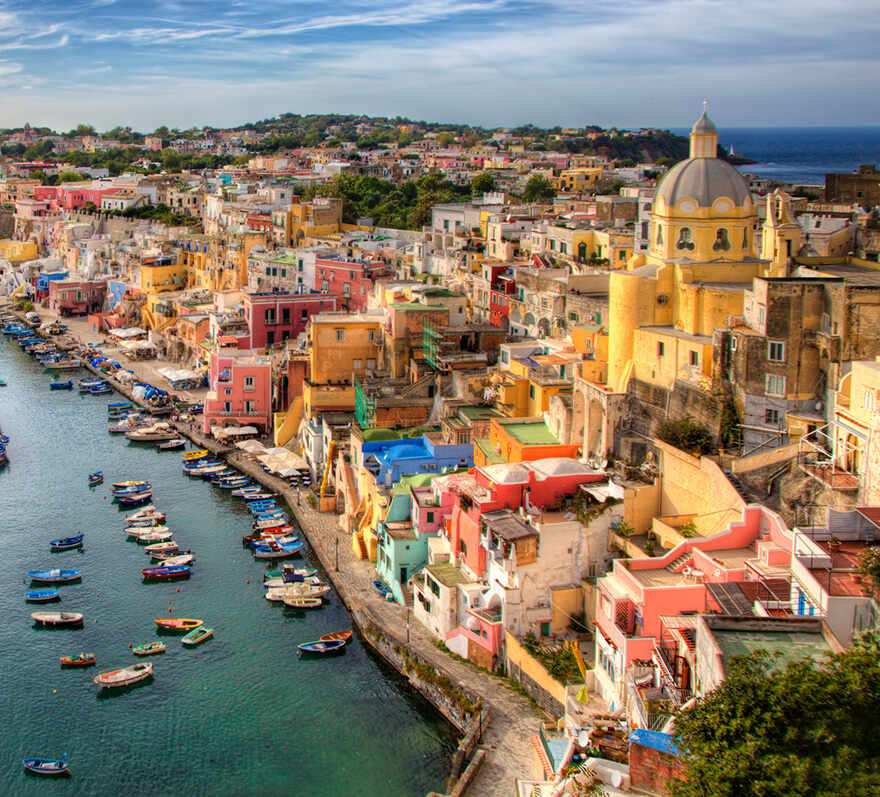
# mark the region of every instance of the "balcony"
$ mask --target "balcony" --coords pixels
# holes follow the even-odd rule
[[[486,608],[472,608],[468,610],[470,614],[490,624],[502,624],[502,611],[493,611]]]

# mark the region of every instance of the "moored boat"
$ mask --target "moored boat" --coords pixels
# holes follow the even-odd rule
[[[374,588],[381,596],[387,600],[393,600],[393,598],[390,587],[389,587],[383,582],[375,579],[372,583]]]
[[[133,654],[140,657],[164,653],[166,650],[166,645],[160,641],[153,641],[132,648]]]
[[[152,556],[156,553],[166,553],[172,551],[179,551],[179,544],[171,540],[166,542],[156,543],[146,546],[144,550],[148,554]]]
[[[178,556],[192,556],[193,552],[190,550],[181,550],[175,547],[166,551],[153,551],[149,553],[153,561],[162,562]]]
[[[214,630],[203,625],[194,629],[185,635],[181,640],[181,644],[188,646],[195,646],[205,641],[212,636],[213,636]]]
[[[301,541],[281,545],[274,543],[263,545],[257,545],[254,549],[254,557],[257,559],[277,559],[291,557],[297,555],[304,545]]]
[[[34,590],[25,592],[24,597],[27,602],[40,603],[58,600],[60,597],[60,590],[56,589],[44,589],[40,590]]]
[[[60,657],[60,663],[62,667],[86,667],[94,665],[96,661],[95,655],[91,653],[80,653]]]
[[[165,520],[165,513],[158,510],[152,505],[148,505],[141,508],[135,512],[126,516],[126,520],[132,525],[133,521],[137,521],[149,518],[161,522]]]
[[[157,529],[148,529],[146,533],[136,535],[137,543],[145,545],[170,541],[173,537],[173,532],[166,527],[157,527]]]
[[[55,551],[62,551],[82,547],[84,538],[84,534],[80,534],[78,535],[54,540],[50,541],[50,550]]]
[[[73,386],[73,382],[70,380],[65,381],[55,381],[50,383],[50,390],[71,390]]]
[[[90,486],[91,486],[103,483],[104,477],[102,471],[91,473],[88,477],[88,482]]]
[[[141,429],[137,429],[124,433],[127,438],[135,442],[149,442],[166,441],[178,438],[178,432],[167,422],[162,421]]]
[[[170,631],[190,631],[202,625],[204,621],[200,619],[190,618],[155,618],[154,621],[159,628]]]
[[[159,444],[157,447],[158,450],[166,451],[167,450],[176,450],[185,447],[186,443],[186,440],[182,438],[176,438]]]
[[[207,449],[199,449],[182,454],[182,461],[190,460],[199,459],[206,456],[210,453]]]
[[[58,777],[70,775],[70,769],[66,759],[50,759],[37,757],[23,759],[22,763],[26,771],[32,774],[49,777]]]
[[[191,565],[194,560],[194,556],[191,554],[180,554],[161,559],[160,563],[155,567],[162,568],[167,568]]]
[[[323,602],[320,598],[305,597],[299,596],[292,597],[285,597],[283,600],[284,605],[290,608],[301,609],[308,609],[321,607]]]
[[[139,663],[130,666],[102,672],[93,678],[93,683],[103,688],[118,688],[130,685],[143,680],[153,675],[153,665],[150,663]]]
[[[119,491],[123,491],[132,488],[148,488],[151,486],[150,482],[143,480],[129,480],[127,481],[123,481],[112,483],[111,486],[113,493],[115,494]]]
[[[318,640],[324,642],[341,640],[347,643],[351,640],[353,634],[352,630],[343,630],[322,635]]]
[[[317,573],[317,570],[313,568],[294,568],[291,563],[286,563],[282,569],[278,570],[273,570],[265,572],[263,576],[264,582],[270,579],[277,578],[281,578],[286,573],[295,573],[305,578],[313,576]]]
[[[147,580],[167,580],[186,579],[190,577],[193,569],[191,566],[183,565],[181,566],[170,566],[166,567],[160,566],[145,568],[141,570],[142,576]]]
[[[78,612],[32,612],[30,616],[38,625],[48,626],[69,627],[79,626],[83,624],[83,614]]]
[[[337,640],[322,640],[314,641],[297,645],[298,650],[301,654],[320,655],[324,655],[342,651],[346,645],[346,641],[341,639]]]
[[[146,490],[142,492],[125,495],[120,495],[115,498],[116,502],[121,506],[128,507],[138,506],[153,499],[153,494],[151,490]]]
[[[54,569],[27,571],[27,575],[33,582],[54,583],[63,583],[80,579],[82,572],[80,569],[68,569],[52,568]]]

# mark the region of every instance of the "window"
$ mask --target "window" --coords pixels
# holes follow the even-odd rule
[[[304,260],[300,259],[298,261],[298,271],[301,272],[304,270],[304,266],[303,261]]]
[[[529,392],[530,397],[531,399],[535,399],[535,394],[536,396],[534,385],[530,385]]]
[[[699,352],[692,349],[689,353],[689,364],[694,367],[699,366]]]
[[[775,362],[784,362],[784,342],[776,341],[768,341],[768,360]]]
[[[676,248],[682,250],[693,251],[695,247],[692,236],[692,232],[690,228],[684,227],[679,230],[679,237],[676,243]]]
[[[250,400],[245,400],[245,412],[249,414],[255,412],[255,405],[254,401]]]
[[[570,311],[568,315],[569,320],[574,322],[578,322],[579,318],[578,313],[571,311]]]
[[[450,222],[447,218],[443,223],[443,227],[444,231],[448,231],[449,230],[449,226]]]
[[[864,409],[868,412],[873,412],[873,391],[869,389],[865,389],[864,394]]]
[[[440,592],[438,583],[432,579],[427,579],[430,586],[431,591],[435,596],[439,597]]]
[[[254,390],[254,376],[246,376],[244,382],[245,390]]]
[[[308,310],[306,309],[301,309],[301,320],[307,320],[308,316]]]
[[[231,412],[231,403],[227,401],[228,402],[224,402],[224,412],[228,413]]]
[[[462,540],[459,541],[460,554],[463,558],[467,556],[467,547],[466,543]]]
[[[376,330],[374,329],[369,329],[368,332],[368,339],[370,343],[376,343],[377,337]]]
[[[724,228],[719,228],[716,232],[716,236],[713,245],[713,251],[729,251],[731,247],[728,230]]]
[[[427,512],[426,515],[426,522],[429,523],[433,523],[434,521],[434,512]]]
[[[345,328],[336,328],[335,331],[335,337],[337,342],[344,342],[345,338]]]
[[[551,239],[550,242],[550,249],[553,251],[557,250],[556,249],[556,243],[555,239]]]
[[[224,394],[227,396],[231,396],[232,394],[232,390],[231,388],[227,388],[224,390]]]
[[[769,409],[765,409],[765,424],[769,425],[778,426],[779,420],[779,411],[776,409],[771,409],[767,408]]]
[[[759,325],[763,328],[766,322],[766,310],[764,306],[759,306]]]
[[[290,307],[286,307],[282,309],[282,323],[286,325],[290,323]]]
[[[663,229],[662,227],[658,227],[657,234],[656,244],[659,246],[663,245]]]
[[[663,357],[665,352],[665,343],[662,341],[658,341],[657,346],[657,353],[658,357]]]
[[[348,297],[350,297],[351,293],[351,283],[347,282],[343,284],[343,296]]]
[[[376,358],[366,358],[366,368],[370,370],[376,370]]]
[[[560,251],[563,255],[567,253],[567,243],[565,242],[560,242]]]
[[[367,292],[367,288],[366,284],[361,284],[360,289],[360,293],[363,297]]]
[[[737,351],[738,345],[738,338],[734,336],[732,336],[730,340],[730,348],[731,352],[733,352]]]
[[[283,268],[281,270],[281,277],[284,278],[286,277],[286,270],[287,269]]]
[[[323,279],[322,282],[322,291],[324,292],[328,292],[329,290],[329,283],[327,279]]]
[[[768,374],[765,379],[765,391],[767,395],[771,395],[784,396],[786,391],[786,377],[784,376]]]
[[[353,370],[357,371],[361,370],[363,362],[361,359],[354,359],[352,364],[353,366]]]

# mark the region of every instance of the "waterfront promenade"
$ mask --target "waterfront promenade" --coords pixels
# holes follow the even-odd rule
[[[513,793],[516,778],[531,778],[534,754],[529,737],[537,732],[543,718],[530,701],[511,689],[506,681],[453,658],[434,644],[433,638],[419,623],[407,621],[411,614],[405,606],[384,601],[371,586],[375,573],[372,563],[355,558],[352,551],[350,535],[339,529],[336,515],[318,512],[309,505],[303,492],[264,472],[251,456],[207,438],[191,424],[178,423],[179,430],[196,444],[225,457],[230,464],[279,494],[289,506],[310,545],[320,560],[341,599],[362,631],[365,625],[371,625],[419,658],[481,700],[490,714],[490,722],[482,730],[477,747],[486,753],[466,792],[475,797],[505,797]],[[105,337],[88,328],[85,320],[63,319],[75,341],[100,343],[111,356],[115,351]],[[156,360],[150,362],[136,361],[124,364],[142,379],[161,387],[166,384],[157,369],[171,364]],[[192,402],[203,399],[205,391],[178,391]],[[40,308],[42,318],[53,317]],[[365,641],[374,644],[368,634],[364,634]]]

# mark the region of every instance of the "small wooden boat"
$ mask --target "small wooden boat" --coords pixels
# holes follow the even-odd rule
[[[113,392],[113,388],[107,383],[102,384],[93,386],[89,388],[88,393],[90,395],[100,395],[107,394]]]
[[[388,600],[391,593],[391,589],[383,582],[375,579],[372,583],[375,590],[384,598]]]
[[[346,640],[338,639],[340,640],[322,640],[306,643],[302,643],[297,646],[298,650],[301,654],[320,655],[324,655],[342,651],[346,644]]]
[[[101,471],[89,474],[88,478],[88,482],[90,486],[92,486],[103,483],[104,477]]]
[[[61,382],[57,381],[50,383],[50,390],[71,390],[73,387],[73,382],[70,380]]]
[[[313,576],[317,573],[317,570],[313,568],[294,568],[291,563],[286,563],[283,569],[267,571],[263,576],[264,582],[276,578],[282,578],[285,573],[294,573],[303,577],[306,578]]]
[[[177,548],[166,551],[155,551],[150,553],[152,560],[162,562],[181,556],[193,556],[193,560],[195,559],[192,551],[188,549],[186,550],[181,550]]]
[[[126,490],[130,488],[148,488],[151,486],[150,482],[142,480],[131,480],[127,481],[124,481],[112,483],[111,487],[114,494],[120,491]]]
[[[185,447],[186,443],[186,439],[178,438],[177,439],[169,440],[158,445],[157,449],[162,451],[175,450]]]
[[[157,567],[164,568],[189,565],[193,562],[194,556],[191,554],[180,554],[163,558]]]
[[[96,661],[95,655],[91,653],[79,653],[60,657],[60,662],[62,667],[86,667],[94,665]]]
[[[133,654],[140,657],[164,653],[166,650],[166,645],[160,641],[154,641],[152,642],[143,644],[132,648]]]
[[[318,608],[323,605],[321,598],[295,596],[293,597],[286,597],[283,599],[284,605],[291,608],[302,609]]]
[[[204,621],[200,619],[184,618],[155,618],[154,622],[162,629],[170,631],[190,631],[202,625]]]
[[[213,636],[214,630],[203,625],[202,625],[187,633],[181,640],[182,644],[188,646],[194,646],[203,642],[212,636]]]
[[[32,774],[49,777],[58,777],[70,775],[70,769],[66,759],[50,759],[34,757],[23,759],[22,763],[26,771]]]
[[[302,541],[283,544],[272,543],[265,545],[257,544],[254,548],[254,557],[257,559],[276,559],[292,557],[297,555],[305,545]]]
[[[165,520],[165,513],[158,511],[152,504],[141,508],[135,512],[126,516],[126,519],[129,525],[134,525],[134,522],[148,519],[152,519],[161,522]]]
[[[199,459],[209,455],[211,453],[206,449],[201,449],[188,452],[182,454],[182,460],[190,460]]]
[[[154,553],[167,553],[172,551],[177,552],[179,549],[179,543],[172,541],[165,542],[155,543],[145,547],[145,552],[152,556]]]
[[[263,582],[264,588],[279,587],[283,587],[295,584],[305,584],[311,586],[325,586],[316,575],[303,576],[301,575],[295,575],[292,571],[270,578],[265,578]]]
[[[347,644],[351,639],[353,634],[352,630],[344,630],[330,633],[323,635],[318,640],[324,642],[341,640]]]
[[[54,583],[63,583],[78,580],[81,576],[82,571],[79,569],[64,569],[54,568],[56,569],[28,571],[27,575],[33,582]]]
[[[153,495],[151,490],[148,490],[141,493],[136,493],[128,495],[120,495],[115,499],[120,506],[137,506],[151,500]]]
[[[184,565],[182,566],[171,566],[165,567],[161,566],[145,568],[141,570],[143,578],[147,580],[167,580],[186,579],[190,577],[192,572],[192,567]]]
[[[154,544],[169,541],[173,538],[173,532],[166,527],[158,527],[155,529],[148,529],[146,533],[137,535],[136,539],[139,544]]]
[[[153,665],[150,663],[139,663],[131,666],[102,672],[93,678],[93,683],[103,688],[121,688],[138,682],[150,677],[153,673]]]
[[[83,544],[84,534],[81,534],[66,538],[62,538],[50,541],[50,550],[55,551],[62,551],[82,547]]]
[[[83,625],[83,614],[76,612],[32,612],[30,616],[38,625],[48,626],[69,627]]]
[[[43,589],[41,590],[26,591],[24,596],[26,601],[29,602],[38,603],[52,601],[56,600],[60,598],[60,590],[56,589]]]

